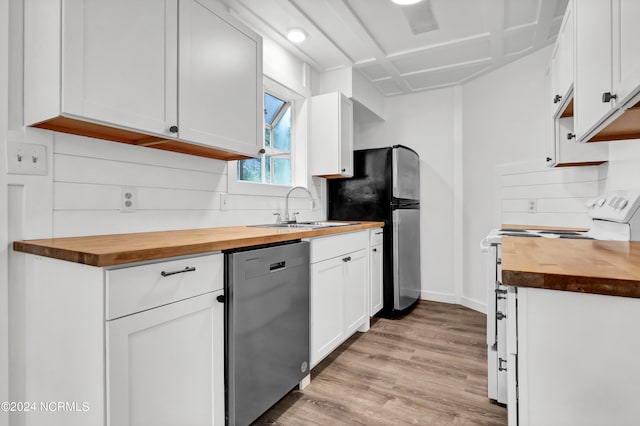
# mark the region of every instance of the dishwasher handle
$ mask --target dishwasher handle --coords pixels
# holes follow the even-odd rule
[[[277,262],[270,265],[269,268],[270,272],[273,272],[281,270],[285,268],[286,268],[286,261],[280,261],[282,262]]]

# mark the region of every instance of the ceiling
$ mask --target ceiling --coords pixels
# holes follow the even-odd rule
[[[568,0],[426,0],[416,6],[398,6],[387,0],[222,0],[250,26],[280,44],[320,72],[349,67],[356,69],[387,97],[460,84],[553,43],[557,35]],[[307,39],[298,45],[287,41],[286,34],[291,27],[301,27],[308,35]],[[413,34],[411,23],[427,30]],[[437,23],[438,29],[429,30],[433,17]]]

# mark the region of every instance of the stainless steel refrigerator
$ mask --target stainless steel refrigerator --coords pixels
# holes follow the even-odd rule
[[[410,308],[419,298],[421,285],[420,274],[420,217],[419,156],[414,150],[401,145],[397,145],[390,147],[354,151],[354,177],[346,179],[333,179],[328,181],[328,219],[349,220],[373,220],[385,222],[383,266],[384,306],[381,315],[391,318]]]

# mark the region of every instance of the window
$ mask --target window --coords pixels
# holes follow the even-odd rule
[[[239,181],[244,181],[270,184],[291,186],[292,182],[291,143],[291,129],[292,125],[291,108],[291,103],[265,92],[264,97],[264,112],[265,118],[264,141],[264,154],[259,158],[238,161],[237,169],[237,177]]]

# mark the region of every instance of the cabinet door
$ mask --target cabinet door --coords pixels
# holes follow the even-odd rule
[[[340,174],[345,177],[349,177],[353,176],[353,102],[345,96],[341,94],[340,105]]]
[[[519,403],[518,398],[518,334],[517,330],[518,324],[518,307],[517,300],[518,296],[516,287],[508,287],[507,300],[506,320],[507,336],[506,334],[507,344],[507,395],[508,425],[518,425],[518,405]]]
[[[613,102],[603,102],[603,93],[612,92],[612,73],[611,66],[612,60],[611,27],[611,0],[581,0],[574,3],[576,33],[575,45],[576,51],[575,100],[574,104],[575,114],[575,131],[578,140],[582,141],[589,136],[589,132],[605,118],[612,109]]]
[[[574,74],[574,22],[573,10],[572,6],[573,2],[569,1],[563,20],[559,37],[559,46],[560,50],[558,59],[557,72],[557,91],[563,98],[567,95],[573,82]]]
[[[630,97],[635,95],[640,87],[640,55],[638,55],[638,40],[640,40],[640,25],[637,24],[640,17],[640,2],[636,0],[614,0],[613,15],[614,77],[614,91],[618,98],[617,99],[620,105],[624,104]]]
[[[64,2],[63,15],[62,113],[68,115],[156,134],[170,134],[168,129],[177,122],[177,0],[108,0],[70,0]]]
[[[545,162],[550,168],[556,164],[556,148],[554,127],[555,119],[555,113],[558,106],[558,102],[554,103],[555,91],[553,87],[553,73],[552,69],[553,65],[552,63],[546,73],[546,88],[548,95],[548,101],[546,104],[546,116],[549,117],[547,120],[545,144],[546,150]]]
[[[551,59],[551,83],[552,95],[551,100],[554,105],[553,111],[555,112],[567,95],[573,83],[574,49],[574,20],[572,2],[570,1],[567,6]]]
[[[367,251],[363,249],[350,254],[343,258],[344,266],[344,309],[344,322],[346,335],[349,336],[368,319],[367,299],[368,277],[369,268]]]
[[[216,147],[256,157],[262,145],[263,122],[262,113],[262,43],[259,37],[225,14],[209,1],[186,0],[180,2],[179,39],[179,138],[204,145]]]
[[[561,166],[600,163],[608,160],[608,148],[607,144],[599,143],[592,143],[586,144],[577,142],[573,136],[574,126],[574,117],[568,117],[562,118],[558,117],[554,120],[555,132],[554,139],[556,146],[556,165]]]
[[[383,305],[383,244],[378,244],[371,247],[370,258],[370,305],[369,316],[373,316],[382,309]]]
[[[310,308],[311,324],[311,365],[314,366],[323,358],[342,342],[344,325],[343,310],[344,263],[342,258],[335,258],[316,263],[311,265],[311,304]]]
[[[309,154],[310,161],[309,168],[311,175],[329,178],[353,177],[353,104],[351,100],[339,92],[334,92],[313,97],[311,102],[310,125],[311,135],[310,139]]]
[[[223,305],[215,299],[223,292],[218,291],[118,319],[106,322],[107,368],[107,425],[113,426],[156,425],[224,425],[223,318]]]

